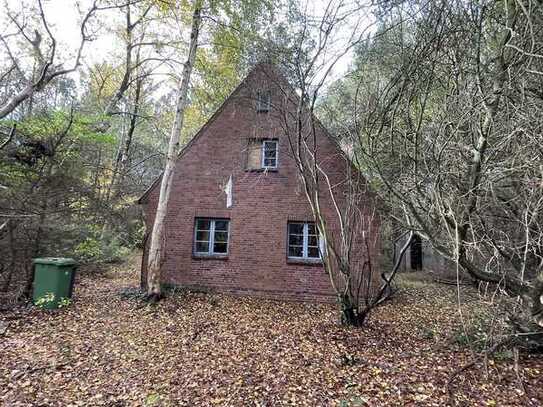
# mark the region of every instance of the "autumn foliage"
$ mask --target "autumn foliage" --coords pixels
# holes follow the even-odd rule
[[[73,304],[58,311],[48,312],[33,308],[18,308],[2,315],[2,320],[9,325],[0,342],[0,405],[63,405],[125,406],[214,405],[227,406],[250,405],[320,405],[363,406],[446,405],[449,401],[448,381],[452,373],[473,359],[457,315],[456,292],[454,287],[421,282],[403,282],[402,291],[393,301],[377,309],[364,329],[346,328],[339,324],[336,308],[330,304],[295,303],[175,291],[155,307],[143,302],[137,294],[137,275],[135,263],[130,270],[112,270],[100,275],[92,268],[79,277]],[[519,375],[515,374],[514,365],[507,352],[499,352],[487,361],[459,374],[452,383],[453,403],[457,405],[504,406],[538,406],[543,402],[541,371],[543,364],[539,357],[521,355]],[[473,290],[467,294],[461,310],[469,327],[489,305]]]

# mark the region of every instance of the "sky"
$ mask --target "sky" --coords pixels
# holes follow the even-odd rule
[[[79,46],[81,37],[80,30],[81,14],[87,12],[90,8],[92,2],[88,0],[72,1],[74,0],[46,0],[43,2],[45,15],[50,24],[51,29],[66,54],[74,55]],[[115,37],[105,29],[101,30],[94,41],[86,45],[85,55],[85,59],[91,63],[99,62],[105,59],[115,48]],[[114,22],[115,13],[111,11],[100,12],[100,18],[109,21]],[[21,0],[9,0],[10,3],[20,4]],[[30,0],[31,3],[36,3],[36,0]],[[79,12],[78,8],[83,12]]]
[[[57,37],[62,41],[67,48],[73,51],[78,47],[80,39],[80,15],[74,1],[68,0],[48,0],[44,3],[45,10],[53,28],[58,35]],[[100,61],[107,57],[108,53],[112,52],[114,48],[114,38],[112,34],[108,33],[103,30],[97,38],[86,51],[86,57],[95,62]],[[89,8],[89,1],[80,1],[82,11],[87,11]],[[109,19],[113,21],[111,14],[114,13],[109,13]],[[108,14],[102,13],[102,17]]]

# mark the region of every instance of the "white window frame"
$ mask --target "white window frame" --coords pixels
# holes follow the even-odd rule
[[[314,222],[287,222],[287,257],[290,259],[308,261],[314,261],[318,262],[322,261],[325,250],[325,242],[323,237],[317,227],[318,241],[319,253],[319,257],[309,257],[308,253],[309,249],[308,241],[309,237],[308,229],[310,224],[314,224]],[[303,224],[303,234],[302,253],[302,257],[289,255],[290,251],[290,224]]]
[[[223,257],[229,254],[230,225],[230,219],[222,218],[216,218],[196,217],[194,225],[193,250],[194,255],[199,256],[206,256]],[[226,221],[228,226],[226,231],[220,231],[227,233],[226,248],[227,249],[225,253],[219,252],[218,253],[214,252],[215,234],[215,225],[216,221]],[[208,242],[206,241],[197,241],[197,235],[198,231],[203,231],[198,229],[198,220],[208,220],[210,223],[208,247],[208,251],[205,252],[197,251],[197,242]]]
[[[261,168],[264,169],[277,169],[278,165],[279,147],[279,145],[278,140],[270,139],[268,140],[264,140],[262,141],[261,154]],[[266,144],[268,143],[272,144],[271,143],[275,144],[275,166],[265,165],[265,158]]]

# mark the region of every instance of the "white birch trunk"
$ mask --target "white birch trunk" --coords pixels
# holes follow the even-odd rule
[[[156,213],[150,239],[147,273],[147,293],[149,298],[153,300],[158,300],[161,296],[161,266],[164,255],[165,226],[165,222],[170,194],[174,176],[175,164],[179,148],[179,143],[180,135],[183,125],[184,115],[187,102],[187,97],[191,74],[195,59],[201,19],[201,2],[197,0],[192,20],[192,27],[188,57],[184,66],[182,80],[178,90],[178,94],[175,117],[171,132],[165,168],[161,179],[160,192]]]

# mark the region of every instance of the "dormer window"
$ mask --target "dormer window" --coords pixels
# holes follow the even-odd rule
[[[278,167],[278,139],[248,139],[246,169],[256,171],[261,170],[276,170]]]
[[[256,109],[258,113],[266,113],[270,111],[271,105],[271,92],[269,91],[262,90],[257,92],[256,105]]]
[[[278,144],[277,140],[264,140],[262,146],[262,169],[277,169],[277,154]]]

